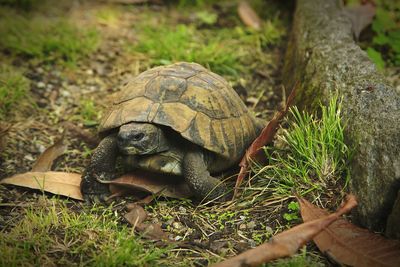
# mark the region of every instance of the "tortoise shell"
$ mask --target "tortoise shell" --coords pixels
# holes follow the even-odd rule
[[[145,71],[126,83],[107,114],[103,119],[99,127],[100,134],[130,122],[144,122],[167,126],[173,129],[186,139],[231,161],[236,161],[242,157],[246,149],[259,132],[260,126],[237,94],[224,78],[195,63],[180,62],[171,65],[158,67]]]

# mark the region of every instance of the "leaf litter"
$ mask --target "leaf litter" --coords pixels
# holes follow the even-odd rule
[[[322,217],[319,217],[284,231],[274,236],[268,242],[261,245],[220,263],[211,266],[216,267],[245,267],[258,266],[264,263],[267,263],[273,260],[293,255],[303,246],[315,236],[335,221],[339,219],[340,216],[348,212],[357,205],[357,203],[354,196],[349,195],[345,203],[336,212],[331,214],[327,213]],[[307,201],[303,199],[298,200],[301,202]]]
[[[371,266],[400,266],[400,241],[387,239],[379,234],[373,233],[365,229],[358,227],[342,218],[340,218],[316,236],[313,239],[321,252],[328,254],[330,258],[343,265],[366,267]],[[311,204],[311,203],[303,199],[300,199],[301,214],[304,222],[312,221],[324,216],[327,216],[328,212]]]

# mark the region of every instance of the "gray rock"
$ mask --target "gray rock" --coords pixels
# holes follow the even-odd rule
[[[342,13],[341,1],[335,0],[298,0],[292,30],[285,61],[284,74],[284,81],[287,88],[291,88],[296,80],[301,83],[296,101],[300,106],[314,109],[320,100],[324,103],[328,102],[332,95],[337,91],[343,98],[343,107],[342,113],[347,125],[345,132],[348,144],[355,148],[355,153],[351,165],[351,191],[357,196],[359,205],[355,211],[356,219],[361,225],[379,231],[383,230],[400,186],[400,94],[385,79],[376,69],[375,65],[370,61],[366,53],[354,42],[351,27],[351,21]]]
[[[400,239],[400,229],[399,231],[400,223],[400,189],[397,195],[397,198],[393,206],[392,211],[388,219],[387,223],[386,234],[394,238]]]

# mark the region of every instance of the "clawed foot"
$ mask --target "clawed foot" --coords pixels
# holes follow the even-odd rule
[[[83,195],[84,201],[89,204],[95,204],[93,203],[102,204],[106,203],[108,198],[110,194],[109,193],[97,194],[99,193],[93,194],[88,193]]]
[[[110,185],[101,183],[97,180],[111,180],[112,177],[110,175],[106,175],[104,174],[100,175],[84,173],[82,177],[81,187],[81,191],[84,199],[87,203],[105,203],[110,194],[109,187],[109,186]]]

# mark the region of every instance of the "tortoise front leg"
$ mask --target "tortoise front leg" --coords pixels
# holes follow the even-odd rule
[[[229,197],[227,188],[224,183],[217,179],[211,176],[207,168],[204,158],[203,152],[199,151],[190,151],[185,154],[183,161],[183,174],[185,179],[193,193],[194,193],[195,197],[209,201],[213,200],[224,201],[228,200]]]
[[[82,175],[81,187],[81,191],[83,195],[85,200],[92,202],[98,201],[99,200],[103,201],[105,197],[109,195],[108,185],[100,183],[97,179],[106,180],[112,180],[114,177],[116,160],[118,153],[117,138],[117,134],[111,134],[103,139],[93,153],[89,164],[85,170]]]

